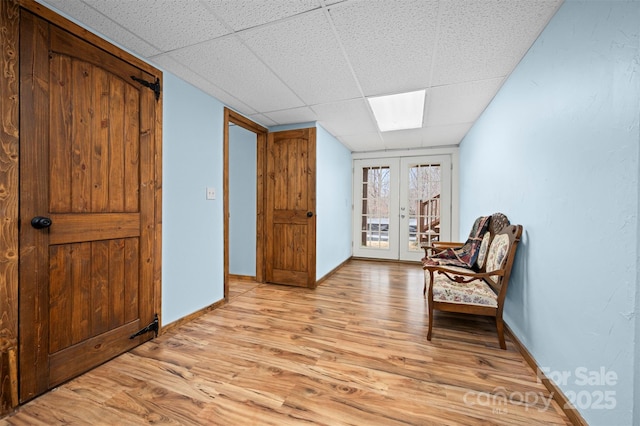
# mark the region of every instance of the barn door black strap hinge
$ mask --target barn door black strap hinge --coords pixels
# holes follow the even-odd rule
[[[154,319],[151,323],[134,334],[130,336],[130,339],[134,339],[134,338],[146,333],[153,331],[155,333],[155,337],[156,337],[158,336],[159,326],[158,314],[154,314]]]
[[[156,101],[157,100],[159,100],[160,95],[161,91],[160,80],[156,76],[156,79],[154,83],[141,79],[135,76],[131,76],[132,79],[137,82],[151,89],[155,94]]]

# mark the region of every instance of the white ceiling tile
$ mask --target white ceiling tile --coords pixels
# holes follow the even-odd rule
[[[340,136],[341,137],[336,138],[353,152],[380,151],[386,149],[385,148],[379,134],[377,132],[373,133],[361,133],[357,134]]]
[[[360,99],[338,102],[329,104],[315,105],[310,108],[317,114],[318,120],[322,125],[326,129],[335,136],[351,135],[358,133],[377,133],[377,127],[372,118],[365,100]]]
[[[265,0],[261,1],[257,0],[200,0],[206,5],[230,26],[236,31],[254,27],[300,14],[310,10],[316,9],[320,6],[317,0]]]
[[[438,0],[373,0],[366,2],[349,2],[340,4],[330,8],[330,14],[350,60],[356,75],[366,96],[403,92],[429,86],[432,56],[436,42],[436,35],[438,8]]]
[[[385,149],[417,148],[443,146],[458,145],[462,139],[470,129],[473,123],[463,123],[459,124],[444,126],[437,126],[406,130],[387,132],[382,133],[383,143]]]
[[[275,122],[264,115],[262,114],[253,114],[255,115],[250,115],[249,118],[255,122],[265,127],[269,127],[278,125],[279,124]]]
[[[294,20],[285,20],[276,24],[244,32],[240,35],[250,49],[264,61],[306,104],[311,105],[346,99],[350,99],[360,96],[360,92],[333,32],[322,11],[316,11],[300,16]]]
[[[563,0],[513,1],[491,0],[476,1],[460,0],[441,1],[441,19],[433,79],[433,86],[506,76],[510,73],[552,16]]]
[[[458,145],[471,128],[474,123],[461,123],[452,125],[427,127],[419,130],[422,136],[422,147],[428,147],[441,146]]]
[[[144,57],[160,53],[159,49],[139,37],[132,32],[106,17],[96,9],[78,0],[40,0],[42,4],[49,5],[57,9],[84,27],[90,29],[93,33],[98,33],[113,42],[124,47],[132,52]]]
[[[428,90],[427,95],[427,107],[425,111],[424,126],[438,126],[452,124],[473,122],[477,119],[494,96],[504,80],[503,78],[464,83],[435,87]]]
[[[264,115],[277,124],[290,124],[308,122],[313,121],[317,121],[317,114],[308,107],[299,107],[301,108],[287,109],[289,110],[276,111],[264,113]]]
[[[237,111],[243,111],[244,114],[257,113],[254,109],[241,101],[223,89],[212,83],[205,78],[197,74],[172,58],[168,54],[154,58],[154,63],[163,69],[188,82],[208,94],[214,97],[227,106]]]
[[[241,101],[253,107],[255,111],[261,112],[288,109],[303,106],[303,102],[269,69],[235,37],[225,37],[175,51],[169,55],[175,60],[187,64],[192,71],[206,79]]]
[[[408,130],[404,130],[387,132],[383,132],[382,136],[385,149],[417,148],[422,147],[423,144],[422,129],[412,129]]]
[[[83,0],[88,4],[139,37],[163,51],[168,51],[214,38],[225,34],[229,32],[210,10],[197,1],[155,0]]]

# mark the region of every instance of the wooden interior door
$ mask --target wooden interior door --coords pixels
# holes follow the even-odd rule
[[[20,398],[23,402],[153,337],[152,333],[129,339],[139,330],[153,321],[157,303],[154,293],[154,246],[156,237],[154,190],[156,110],[160,105],[153,91],[137,82],[131,76],[151,82],[158,78],[24,10],[20,19],[20,250],[19,272]]]
[[[265,277],[267,282],[314,288],[316,280],[316,247],[315,190],[315,128],[303,129],[269,133],[267,145],[265,226],[266,230],[266,244]]]

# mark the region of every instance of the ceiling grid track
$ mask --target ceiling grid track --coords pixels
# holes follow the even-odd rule
[[[317,121],[352,152],[418,149],[458,145],[559,8],[563,0],[547,0],[508,2],[497,0],[380,0],[372,1],[350,0],[233,0],[140,0],[123,2],[118,0],[35,0],[54,8],[78,23],[192,85],[238,112],[267,127]],[[427,89],[422,128],[381,132],[377,126],[367,97],[410,92]]]

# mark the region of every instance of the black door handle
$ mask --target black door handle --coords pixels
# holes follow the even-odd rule
[[[50,227],[52,224],[52,220],[47,217],[37,216],[33,218],[32,217],[31,223],[32,227],[36,229],[42,229]]]
[[[309,218],[313,216],[313,212],[309,211],[305,214],[309,217]]]

